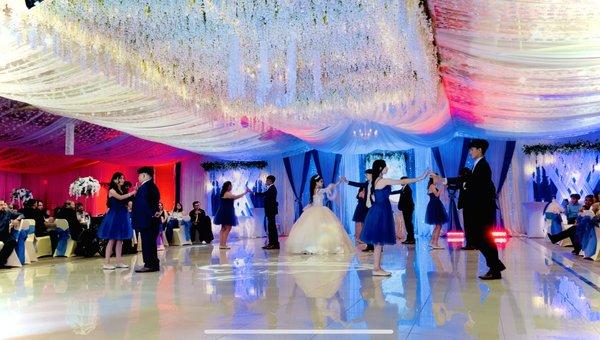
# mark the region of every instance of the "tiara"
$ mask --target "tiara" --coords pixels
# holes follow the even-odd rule
[[[319,180],[322,178],[318,175],[316,175],[315,180]]]

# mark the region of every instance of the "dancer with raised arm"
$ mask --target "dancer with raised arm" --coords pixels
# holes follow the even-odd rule
[[[220,205],[214,217],[214,223],[221,226],[219,243],[220,242],[219,248],[223,250],[231,249],[227,244],[228,237],[232,227],[238,225],[238,219],[235,213],[234,201],[242,197],[251,192],[251,190],[247,188],[243,193],[236,195],[232,193],[232,183],[229,181],[225,181],[220,194]]]
[[[389,198],[391,191],[392,185],[405,185],[417,182],[427,177],[429,173],[425,173],[418,178],[392,179],[387,179],[383,177],[388,170],[385,160],[379,159],[372,164],[372,175],[371,194],[372,205],[367,214],[361,235],[361,240],[366,243],[374,245],[374,261],[373,276],[388,276],[392,273],[383,270],[381,266],[382,249],[385,244],[394,245],[396,241],[395,224],[391,204]]]

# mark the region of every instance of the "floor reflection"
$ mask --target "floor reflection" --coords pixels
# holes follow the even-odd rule
[[[483,260],[477,252],[454,250],[429,251],[423,246],[410,247],[400,246],[386,248],[384,262],[394,274],[388,278],[371,277],[372,255],[360,253],[350,256],[292,256],[261,250],[262,240],[249,240],[237,243],[227,252],[209,246],[174,247],[160,254],[163,267],[160,273],[146,275],[134,274],[132,270],[100,271],[101,259],[50,259],[19,269],[0,271],[0,326],[6,339],[15,337],[65,339],[83,335],[93,338],[129,339],[153,339],[183,336],[205,337],[204,329],[237,329],[394,330],[393,336],[356,335],[351,338],[455,338],[511,339],[551,337],[596,338],[600,336],[600,294],[592,279],[586,281],[585,276],[595,274],[589,271],[576,272],[577,264],[564,265],[558,262],[557,254],[519,239],[512,239],[501,255],[510,268],[502,281],[482,282],[475,278],[483,269]],[[135,255],[128,258],[132,266],[139,260]],[[339,338],[339,335],[322,335],[315,338]],[[229,338],[246,339],[250,336],[234,336]],[[296,336],[309,339],[314,336]]]

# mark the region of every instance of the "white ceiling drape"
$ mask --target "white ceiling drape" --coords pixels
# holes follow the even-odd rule
[[[254,159],[273,155],[292,154],[311,148],[341,153],[364,153],[378,149],[402,149],[415,145],[436,146],[458,135],[500,138],[555,138],[590,133],[600,128],[600,8],[597,1],[520,1],[429,0],[430,24],[418,1],[339,2],[321,1],[291,1],[279,3],[247,1],[149,1],[142,3],[107,0],[100,2],[74,2],[62,0],[47,0],[31,11],[10,13],[0,31],[0,96],[29,103],[57,114],[120,130],[138,137],[196,152],[225,158]],[[16,3],[21,1],[0,0],[0,5]]]

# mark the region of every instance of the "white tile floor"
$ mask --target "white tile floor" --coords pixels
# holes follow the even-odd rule
[[[567,252],[540,241],[512,238],[502,253],[507,268],[502,281],[482,282],[475,277],[486,270],[478,252],[454,250],[427,251],[424,246],[408,247],[399,245],[385,248],[384,265],[394,273],[391,278],[373,278],[370,272],[372,255],[359,253],[354,256],[287,256],[282,252],[266,252],[261,249],[264,239],[233,241],[231,251],[221,251],[211,246],[172,247],[163,253],[161,273],[137,274],[129,270],[101,271],[102,259],[49,259],[18,269],[0,271],[0,338],[67,339],[85,335],[91,338],[128,339],[164,339],[175,340],[192,338],[253,339],[459,339],[600,338],[600,264],[565,256]],[[328,334],[280,335],[206,335],[204,331],[229,330],[241,331],[266,329],[275,330],[310,330],[355,332],[376,330],[393,331],[392,335],[355,334],[351,335]],[[135,265],[136,257],[130,256],[131,265]]]

